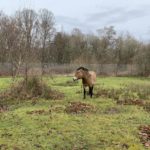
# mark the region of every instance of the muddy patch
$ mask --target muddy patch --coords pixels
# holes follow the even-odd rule
[[[150,148],[150,125],[144,125],[139,127],[140,132],[139,133],[140,139],[142,143],[145,147]]]
[[[18,146],[15,146],[14,145],[13,150],[21,150]]]
[[[117,114],[121,112],[121,110],[115,107],[110,108],[106,109],[104,113],[107,114]]]
[[[123,100],[117,100],[117,104],[124,105],[133,105],[144,106],[145,104],[144,100],[136,100],[130,99],[127,99]]]
[[[2,113],[8,111],[8,107],[3,105],[0,105],[0,113]]]
[[[5,144],[0,144],[0,150],[7,150],[8,148],[9,147]]]
[[[75,114],[80,113],[93,112],[95,110],[94,106],[91,105],[86,103],[78,102],[73,102],[69,103],[70,104],[66,107],[65,111],[68,113],[77,113]]]

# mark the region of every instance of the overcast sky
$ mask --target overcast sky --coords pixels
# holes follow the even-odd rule
[[[117,31],[125,33],[128,31],[139,39],[142,40],[150,41],[150,0],[0,0],[0,10],[3,10],[7,14],[12,15],[16,10],[20,10],[25,7],[32,8],[38,10],[42,8],[46,8],[51,11],[52,11],[55,17],[57,29],[59,30],[62,26],[64,31],[69,32],[74,28],[80,28],[83,32],[87,33],[94,32],[98,29],[105,27],[103,26],[108,26],[113,25]]]

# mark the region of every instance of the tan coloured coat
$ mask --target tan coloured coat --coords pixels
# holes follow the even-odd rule
[[[96,73],[93,71],[89,71],[84,73],[84,79],[83,77],[82,82],[84,87],[88,86],[91,87],[95,85],[96,81]]]

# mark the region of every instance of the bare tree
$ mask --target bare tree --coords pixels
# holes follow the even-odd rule
[[[84,34],[79,30],[81,29],[76,28],[75,27],[72,31],[70,39],[71,56],[72,61],[73,60],[76,59],[80,57],[82,53],[86,53],[83,51],[87,50],[84,48],[86,47],[86,43],[84,38],[85,38]]]
[[[6,34],[7,27],[6,27],[9,21],[9,17],[2,12],[0,12],[0,62],[3,63],[9,61],[7,60],[8,50],[6,42],[7,44],[7,32]]]
[[[138,51],[135,57],[136,57],[136,62],[138,69],[139,75],[146,76],[150,75],[150,44],[145,45],[147,44],[141,44],[140,50],[139,48]]]
[[[39,20],[38,18],[39,24],[39,29],[40,37],[40,41],[41,45],[40,43],[41,48],[40,55],[40,59],[42,71],[42,76],[44,72],[44,64],[47,60],[45,59],[47,59],[47,55],[48,53],[46,52],[48,48],[48,46],[52,39],[54,35],[54,17],[52,13],[53,12],[51,12],[46,9],[41,9],[39,12]]]
[[[130,64],[131,66],[136,65],[138,66],[138,70],[141,75],[149,75],[149,68],[150,61],[149,54],[150,48],[149,44],[143,43],[139,41],[135,38],[129,34],[125,35],[118,35],[115,30],[113,26],[105,27],[98,30],[98,34],[87,34],[82,33],[80,29],[74,28],[71,33],[65,33],[64,31],[56,32],[54,27],[55,23],[53,13],[45,9],[41,9],[37,14],[34,10],[25,9],[17,12],[14,16],[8,16],[0,11],[0,63],[4,63],[11,64],[11,72],[13,76],[16,76],[19,72],[20,67],[23,63],[25,70],[25,76],[26,82],[28,79],[29,72],[31,69],[31,64],[36,63],[40,63],[42,70],[42,74],[44,74],[44,70],[45,64],[50,63],[59,63],[57,64],[72,63],[84,64],[91,63],[96,63],[100,64],[99,67],[102,72],[104,64],[115,64],[116,68],[115,72],[116,75],[122,64]]]
[[[99,42],[97,42],[99,46],[98,47],[96,51],[94,52],[96,52],[96,56],[98,61],[100,65],[100,70],[104,70],[103,69],[103,64],[106,64],[111,62],[112,58],[112,53],[111,53],[113,50],[115,46],[114,47],[115,41],[116,31],[115,31],[113,26],[109,26],[111,27],[105,27],[101,29],[99,29],[97,30],[99,38]],[[101,71],[99,72],[102,73]]]
[[[23,38],[24,42],[24,47],[21,48],[24,50],[24,55],[25,71],[25,79],[27,83],[28,77],[29,64],[32,60],[34,55],[32,54],[34,54],[32,50],[33,50],[34,43],[36,38],[37,38],[37,14],[33,11],[35,10],[25,9],[23,11],[19,11],[16,13],[17,23],[18,27],[21,32],[22,33],[21,38]]]

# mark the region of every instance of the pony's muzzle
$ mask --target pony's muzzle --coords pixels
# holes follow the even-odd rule
[[[73,77],[73,81],[79,80],[75,77]]]

